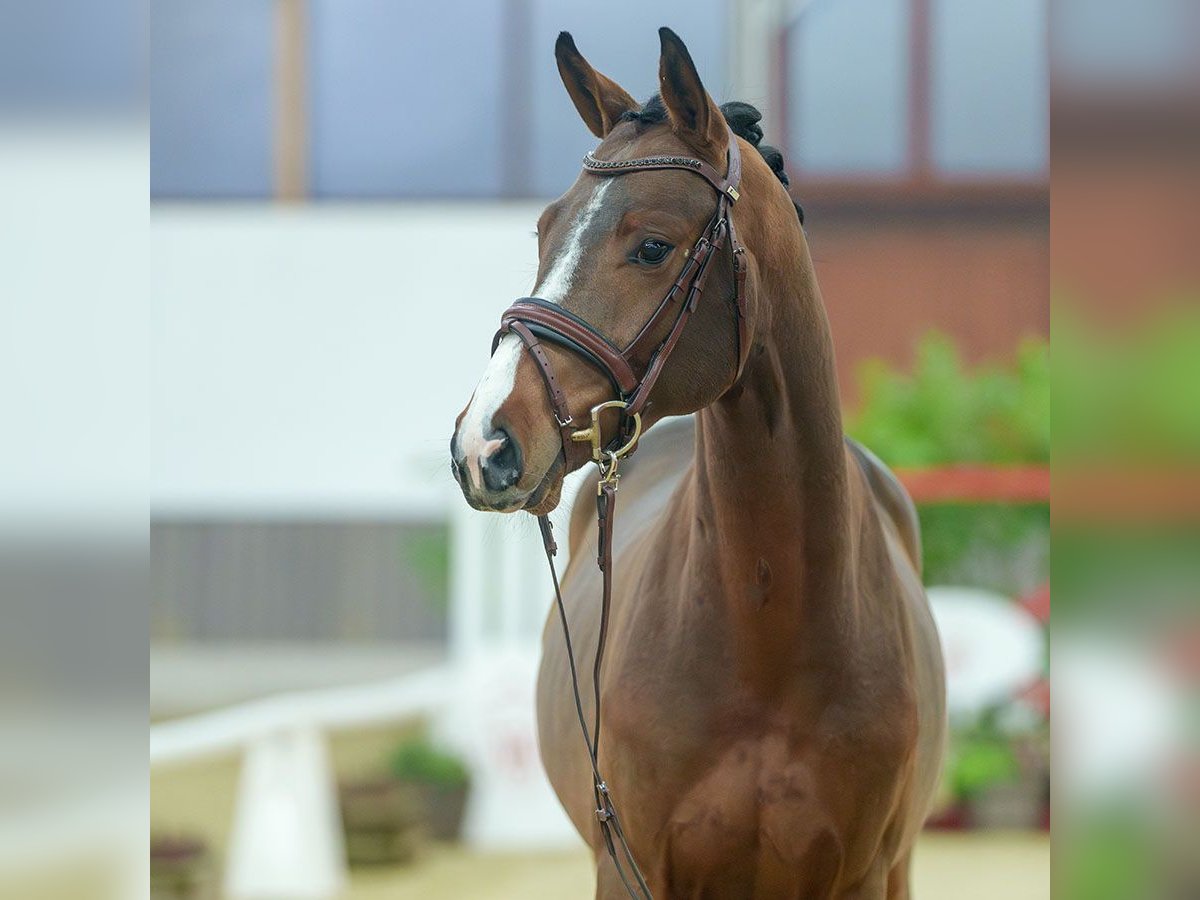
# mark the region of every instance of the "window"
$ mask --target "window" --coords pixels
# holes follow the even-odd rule
[[[578,160],[594,143],[563,90],[550,52],[559,30],[574,31],[587,57],[642,101],[656,90],[660,8],[640,0],[610,0],[602,17],[572,0],[511,0],[505,3],[452,0],[416,5],[384,0],[159,0],[152,20],[152,193],[157,197],[261,198],[296,195],[316,198],[547,197],[559,194],[578,176]],[[963,0],[809,0],[782,33],[782,134],[769,134],[805,181],[915,184],[996,180],[1043,181],[1047,167],[1047,0],[980,3]],[[691,0],[683,33],[713,95],[730,100],[728,56],[732,46],[728,0]],[[1150,16],[1148,46],[1173,48],[1175,31]],[[1177,0],[1154,0],[1161,5],[1182,8]]]
[[[788,36],[788,125],[790,157],[807,173],[823,175],[901,175],[908,162],[909,42],[909,0],[817,0],[809,5]]]
[[[574,28],[588,57],[642,100],[657,89],[658,28],[663,11],[640,0],[611,0],[602,18],[571,0],[518,0],[508,3],[449,0],[417,5],[384,0],[160,0],[154,15],[152,193],[157,197],[266,198],[275,193],[280,153],[278,59],[288,49],[300,62],[302,84],[285,85],[304,100],[299,137],[283,129],[305,160],[299,192],[315,198],[556,196],[577,177],[579,158],[595,144],[562,89],[551,51],[559,30]],[[728,9],[724,0],[692,0],[685,29],[690,48],[716,94],[723,94]],[[279,46],[279,16],[286,8],[300,23],[301,47]]]
[[[1048,101],[1047,0],[1009,0],[1003,3],[980,3],[963,0],[811,0],[788,27],[783,65],[789,163],[807,179],[926,185],[938,182],[1044,181],[1048,165]]]
[[[272,142],[272,72],[273,0],[157,0],[152,18],[151,83],[151,189],[156,196],[269,197],[273,189]]]
[[[1100,3],[1095,0],[1058,0],[1054,9],[1054,31],[1056,76],[1069,82],[1069,86],[1104,89],[1110,86],[1150,89],[1174,86],[1194,78],[1197,40],[1200,29],[1200,10],[1194,0],[1143,0],[1136,4]]]
[[[443,0],[428,4],[395,3],[390,0],[311,0],[309,7],[310,193],[317,197],[495,196],[502,192],[501,146],[497,139],[502,119],[501,19],[506,5],[475,0]]]
[[[1046,169],[1048,150],[1048,95],[1046,13],[1045,0],[1006,0],[1005,4],[965,3],[960,0],[935,0],[932,6],[932,156],[937,172],[951,176],[1003,176],[1038,175]]]

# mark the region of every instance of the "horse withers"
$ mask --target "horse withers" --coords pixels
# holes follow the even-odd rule
[[[630,884],[596,801],[596,769],[619,807],[622,834],[654,897],[907,897],[910,856],[938,778],[945,731],[944,675],[937,634],[921,584],[919,535],[912,503],[886,467],[843,434],[830,333],[797,208],[787,193],[779,153],[761,145],[756,112],[745,104],[715,105],[679,37],[661,29],[660,93],[643,105],[585,61],[565,32],[555,45],[558,68],[577,111],[600,142],[575,184],[544,211],[538,222],[539,266],[533,294],[509,309],[489,363],[451,439],[452,467],[468,502],[477,509],[545,515],[559,504],[564,476],[595,459],[598,467],[571,513],[570,560],[561,591],[576,655],[569,661],[555,611],[546,625],[537,694],[540,749],[549,778],[572,820],[597,855],[597,898],[625,896]],[[572,663],[591,673],[601,632],[596,608],[607,578],[593,563],[607,562],[611,601],[600,689],[604,740],[593,763],[578,728],[596,709],[586,691],[578,712],[571,690]],[[620,519],[605,549],[593,495],[614,494],[620,464]]]

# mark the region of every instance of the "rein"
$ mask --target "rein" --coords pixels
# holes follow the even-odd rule
[[[594,718],[589,729],[583,709],[576,663],[555,561],[557,550],[549,517],[541,515],[538,522],[553,584],[566,647],[576,711],[590,761],[597,816],[606,849],[629,896],[652,900],[651,892],[629,846],[614,803],[598,767],[601,720],[600,682],[611,601],[612,573],[612,541],[618,483],[618,462],[635,451],[642,431],[641,417],[651,392],[700,299],[713,255],[729,243],[733,262],[738,351],[734,381],[739,377],[747,357],[750,330],[746,322],[744,249],[737,240],[730,207],[739,197],[741,159],[736,137],[730,131],[726,176],[702,160],[675,155],[619,160],[599,160],[589,153],[583,160],[583,171],[599,177],[614,177],[642,171],[677,169],[701,175],[717,192],[717,207],[706,229],[686,255],[686,263],[660,303],[630,343],[622,349],[581,318],[557,305],[535,297],[518,298],[503,315],[492,346],[493,353],[504,334],[513,333],[522,341],[539,369],[561,435],[565,463],[573,442],[588,442],[600,475],[597,493],[598,548],[597,561],[603,580],[600,627],[592,678]],[[592,407],[590,426],[577,429],[542,340],[564,347],[608,377],[617,397]],[[609,409],[619,413],[618,431],[605,441],[600,418]],[[635,371],[634,359],[649,359],[640,377]],[[671,321],[665,337],[657,337]]]

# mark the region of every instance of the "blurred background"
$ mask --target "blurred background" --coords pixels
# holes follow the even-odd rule
[[[471,513],[454,491],[445,457],[450,428],[482,369],[499,312],[533,283],[536,213],[576,177],[578,158],[593,144],[558,84],[552,39],[567,28],[593,63],[643,99],[655,88],[658,25],[680,32],[717,100],[744,99],[763,108],[766,141],[783,148],[833,325],[847,427],[895,467],[918,501],[925,536],[926,576],[947,648],[953,733],[942,790],[916,857],[916,896],[1047,897],[1050,747],[1047,624],[1055,586],[1054,896],[1112,899],[1197,896],[1200,501],[1200,169],[1200,7],[1191,0],[700,0],[653,10],[621,0],[598,12],[561,0],[419,4],[390,0],[155,0],[150,9],[103,0],[0,0],[0,878],[0,897],[590,897],[592,867],[542,778],[533,731],[531,680],[549,599],[536,535],[523,520]],[[147,811],[143,705],[149,702],[151,794]],[[1053,540],[1050,513],[1050,398],[1055,407]]]
[[[1049,612],[1049,13],[1044,0],[989,4],[944,0],[697,0],[678,10],[621,0],[596,11],[559,0],[414,4],[365,0],[157,0],[151,31],[151,244],[153,327],[151,546],[152,886],[164,896],[591,896],[590,862],[543,781],[533,731],[532,680],[550,599],[538,539],[527,522],[467,510],[447,470],[447,438],[483,367],[499,311],[530,288],[537,264],[533,225],[543,205],[571,185],[592,139],[565,95],[552,57],[555,35],[569,29],[591,62],[642,100],[656,90],[659,25],[679,31],[716,100],[748,100],[763,110],[766,141],[783,149],[832,321],[849,429],[900,471],[921,503],[928,566],[952,670],[955,739],[930,833],[917,856],[920,896],[977,896],[1049,896],[1049,698],[1044,628]]]
[[[526,523],[466,511],[445,469],[446,439],[483,366],[498,311],[529,288],[537,261],[531,227],[544,203],[568,187],[592,139],[569,104],[552,60],[553,37],[570,29],[592,63],[644,100],[656,87],[658,25],[678,28],[717,101],[744,99],[763,109],[766,138],[784,151],[833,325],[849,429],[902,472],[922,504],[929,581],[936,593],[954,681],[955,739],[931,836],[918,857],[917,883],[924,896],[954,896],[965,874],[991,865],[1003,896],[1048,896],[1049,729],[1043,625],[1049,614],[1049,379],[1048,10],[1041,0],[986,5],[937,0],[691,3],[685,18],[624,1],[599,16],[565,2],[407,4],[313,0],[159,0],[151,31],[151,236],[154,331],[151,598],[152,848],[155,889],[257,896],[319,883],[352,896],[589,896],[588,862],[541,777],[532,728],[531,681],[548,600],[536,540]],[[287,815],[316,822],[293,829],[290,854],[270,824]]]

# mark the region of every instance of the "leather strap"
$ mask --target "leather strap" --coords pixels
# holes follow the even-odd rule
[[[662,330],[657,327],[670,311],[673,302],[682,294],[686,296],[685,291],[697,276],[700,267],[713,248],[709,239],[714,224],[710,222],[702,236],[688,253],[687,261],[661,303],[623,352],[628,356],[636,358],[642,355],[649,355],[647,347],[657,331]]]
[[[747,294],[745,286],[748,272],[748,263],[745,257],[745,249],[737,239],[734,221],[730,216],[728,222],[729,237],[732,250],[732,259],[735,284],[735,310],[737,318],[738,359],[733,384],[739,380],[749,356],[751,334],[746,303]]]
[[[597,555],[604,573],[604,588],[602,604],[601,633],[593,675],[594,705],[594,728],[589,730],[583,711],[576,661],[559,580],[554,560],[557,550],[552,524],[546,515],[537,518],[554,590],[556,604],[563,632],[577,718],[587,751],[593,778],[593,787],[597,818],[606,849],[628,895],[635,900],[653,900],[653,896],[632,853],[619,816],[607,785],[599,771],[598,758],[601,697],[599,689],[599,680],[611,593],[611,541],[616,485],[614,481],[607,495],[602,491],[598,503],[603,520],[608,522],[607,530],[601,526],[602,546]]]
[[[509,328],[525,345],[538,367],[546,387],[552,410],[560,429],[564,447],[568,446],[574,423],[570,413],[567,399],[557,380],[552,364],[537,338],[525,324],[515,320],[509,323]]]
[[[698,258],[696,272],[691,281],[685,300],[681,305],[669,333],[652,357],[649,366],[636,391],[629,400],[627,415],[640,414],[646,407],[652,390],[663,370],[700,298],[712,255],[722,239],[720,229],[724,227],[718,222],[717,230],[713,235],[713,240],[696,253]]]
[[[585,357],[600,361],[600,367],[618,387],[622,395],[627,394],[637,387],[638,379],[625,356],[607,339],[568,311],[537,298],[523,298],[514,302],[502,316],[500,334],[511,327],[512,322],[532,323],[547,328],[568,340],[570,344],[583,348],[586,352]]]

